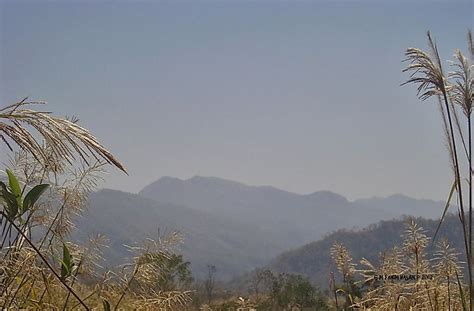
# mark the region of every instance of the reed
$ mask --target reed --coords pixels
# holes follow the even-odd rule
[[[126,173],[126,169],[119,160],[102,145],[89,131],[78,124],[78,120],[56,117],[49,112],[32,110],[31,107],[44,107],[45,102],[31,102],[26,99],[0,109],[0,143],[11,152],[10,162],[3,167],[4,173],[0,180],[0,309],[42,309],[74,310],[81,308],[86,310],[97,309],[111,310],[126,307],[132,309],[155,309],[168,310],[188,303],[190,299],[189,291],[169,287],[166,291],[159,288],[157,280],[165,269],[167,259],[172,253],[167,246],[180,240],[174,235],[151,244],[147,242],[146,247],[135,249],[136,256],[131,264],[116,272],[100,267],[101,251],[105,243],[103,237],[91,239],[85,246],[70,242],[69,236],[74,227],[74,219],[79,216],[86,207],[88,194],[95,189],[101,179],[106,165],[111,165]]]
[[[424,101],[434,96],[438,98],[444,127],[448,143],[448,148],[454,175],[453,187],[456,191],[460,223],[462,227],[468,273],[469,299],[470,311],[474,305],[473,276],[472,265],[473,261],[472,252],[472,225],[473,211],[472,174],[473,170],[472,163],[472,129],[471,120],[474,80],[471,72],[474,59],[472,34],[468,31],[468,48],[472,59],[466,58],[460,50],[456,50],[454,54],[454,61],[451,62],[451,66],[454,70],[446,74],[444,71],[436,43],[428,32],[429,53],[417,48],[408,48],[405,54],[409,63],[403,72],[410,72],[410,78],[403,85],[412,83],[418,85],[417,90],[419,98]],[[453,190],[451,190],[440,221],[441,225],[453,195]],[[464,197],[463,187],[464,177],[467,181],[467,203]],[[462,125],[457,110],[461,110],[465,120],[465,125]],[[461,161],[462,150],[465,155],[465,165]],[[462,175],[462,168],[466,167],[466,174]],[[463,149],[459,147],[458,141],[461,141]],[[467,144],[465,139],[467,135]]]

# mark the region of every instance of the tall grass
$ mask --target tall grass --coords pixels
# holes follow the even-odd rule
[[[467,304],[465,300],[462,279],[462,271],[459,261],[459,254],[452,248],[446,240],[437,241],[435,254],[429,259],[426,249],[430,241],[423,228],[411,221],[406,224],[406,229],[403,235],[403,243],[381,254],[379,263],[372,263],[363,257],[359,265],[354,264],[348,251],[341,243],[335,243],[332,249],[332,257],[343,279],[343,284],[339,286],[340,301],[345,300],[344,309],[385,310],[467,310]],[[348,275],[359,292],[359,296],[352,295],[350,291],[345,290],[347,286]]]
[[[454,51],[454,60],[450,64],[453,71],[445,73],[436,43],[428,32],[427,32],[429,51],[427,52],[417,48],[410,48],[405,52],[409,65],[403,70],[410,73],[410,78],[405,84],[416,83],[419,99],[424,100],[437,96],[440,105],[442,119],[448,142],[448,146],[454,178],[453,187],[457,195],[458,212],[460,223],[462,227],[468,274],[469,300],[470,310],[473,310],[474,302],[473,277],[472,265],[473,261],[472,252],[472,226],[473,210],[472,175],[472,130],[471,119],[474,83],[472,72],[472,68],[474,60],[474,49],[471,31],[468,31],[468,49],[471,57],[467,57],[459,50]],[[452,196],[451,190],[445,210],[440,221],[441,225]],[[465,199],[463,185],[467,180],[467,203]],[[459,109],[465,118],[465,125],[462,124],[459,115]],[[462,163],[461,154],[464,154],[465,164]],[[463,176],[462,172],[463,168],[465,172]]]
[[[91,239],[85,246],[69,241],[69,235],[74,228],[74,218],[79,216],[86,207],[88,194],[95,189],[106,164],[110,164],[126,173],[124,166],[86,129],[78,125],[78,121],[55,117],[50,112],[31,110],[32,106],[44,106],[43,102],[29,102],[25,100],[0,109],[0,143],[11,151],[11,163],[5,163],[0,178],[0,309],[70,310],[83,309],[156,309],[167,310],[185,304],[191,299],[188,291],[171,288],[164,290],[160,289],[158,278],[167,266],[172,254],[166,245],[177,242],[175,234],[152,244],[150,240],[144,247],[133,249],[136,255],[131,263],[116,271],[102,270],[98,265],[101,260],[101,251],[105,240],[101,237]]]

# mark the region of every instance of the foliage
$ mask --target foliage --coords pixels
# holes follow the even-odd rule
[[[193,281],[191,274],[189,261],[184,261],[182,255],[175,254],[171,253],[168,257],[163,257],[160,263],[161,267],[157,282],[157,286],[163,290],[183,290],[189,287]]]
[[[81,307],[87,310],[100,308],[106,310],[121,308],[148,309],[169,309],[186,304],[190,300],[189,291],[184,290],[190,280],[188,263],[182,261],[182,257],[174,254],[167,249],[168,244],[176,243],[179,239],[174,235],[156,242],[149,242],[140,248],[135,248],[136,256],[131,264],[125,266],[118,272],[106,270],[99,274],[100,269],[98,265],[104,242],[102,237],[93,238],[85,246],[73,243],[67,239],[74,228],[73,220],[85,209],[88,194],[95,188],[106,163],[111,164],[125,172],[124,166],[85,129],[79,126],[76,120],[54,117],[48,112],[35,111],[26,107],[43,103],[25,101],[0,109],[0,138],[13,153],[9,168],[4,167],[5,175],[0,177],[0,287],[0,305],[2,309],[76,309]]]

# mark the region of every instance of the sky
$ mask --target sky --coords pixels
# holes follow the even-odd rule
[[[0,107],[25,98],[48,101],[47,109],[59,116],[74,116],[126,165],[129,176],[110,168],[103,187],[135,192],[162,176],[189,178],[195,175],[220,177],[255,185],[270,185],[300,194],[329,189],[352,199],[401,193],[418,198],[446,199],[452,179],[436,101],[419,102],[414,86],[400,86],[407,78],[402,61],[407,47],[427,48],[425,31],[430,30],[438,43],[443,60],[452,59],[454,49],[466,47],[466,33],[473,25],[473,3],[469,1],[175,1],[0,1]]]

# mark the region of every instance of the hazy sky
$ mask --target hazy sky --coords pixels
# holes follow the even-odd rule
[[[424,198],[445,199],[452,180],[435,100],[422,103],[416,99],[415,86],[399,87],[408,76],[402,73],[404,52],[408,46],[426,47],[425,31],[430,29],[439,43],[443,59],[450,59],[455,48],[464,48],[467,29],[473,26],[473,2],[439,1],[334,1],[290,2],[254,1],[134,2],[38,1],[14,3],[0,0],[1,20],[0,61],[0,107],[26,97],[50,102],[48,109],[59,115],[76,115],[128,168],[130,176],[111,171],[104,186],[134,192],[163,175],[188,178],[194,175],[216,176],[258,185],[268,184],[299,193],[307,193],[319,190],[332,190],[351,198],[398,193]]]

